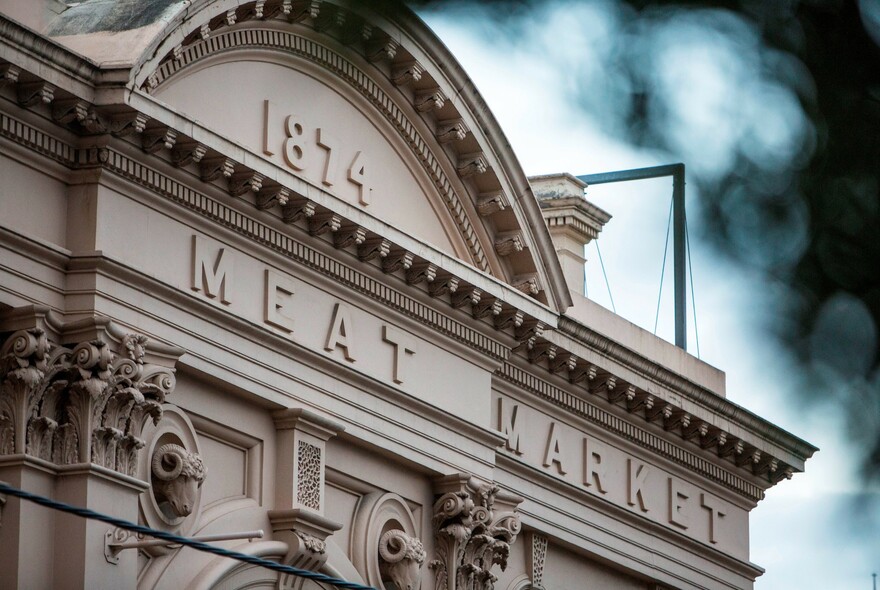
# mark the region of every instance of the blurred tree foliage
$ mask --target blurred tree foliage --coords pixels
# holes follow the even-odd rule
[[[733,260],[761,274],[772,296],[767,328],[798,361],[803,373],[792,378],[803,400],[832,402],[844,410],[850,425],[850,436],[864,451],[865,475],[880,479],[880,377],[878,348],[880,319],[880,0],[681,0],[672,3],[653,0],[583,0],[613,5],[621,16],[615,50],[602,66],[608,76],[615,76],[613,102],[624,107],[613,122],[631,143],[683,157],[690,170],[689,182],[698,184],[705,237]],[[698,30],[709,30],[740,58],[729,66],[750,70],[758,77],[752,97],[756,102],[792,99],[796,117],[788,113],[789,134],[783,142],[772,135],[774,121],[757,118],[758,127],[729,145],[724,166],[694,166],[688,161],[687,136],[676,135],[675,82],[687,83],[687,77],[658,81],[656,57],[659,43],[684,43]],[[534,0],[454,1],[410,0],[406,3],[415,10],[480,9],[516,42],[516,34],[547,4]],[[571,97],[588,110],[596,107],[589,97],[596,89],[585,87]],[[707,59],[726,59],[727,52]],[[768,95],[754,97],[764,87]]]

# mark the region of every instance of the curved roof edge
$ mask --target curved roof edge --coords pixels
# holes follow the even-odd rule
[[[215,19],[218,14],[234,14],[237,9],[255,4],[254,0],[161,0],[150,13],[131,18],[121,7],[138,0],[92,0],[72,7],[57,17],[49,26],[49,33],[54,39],[99,64],[100,68],[129,69],[128,89],[134,90],[142,84],[151,63],[158,65],[169,45],[179,45],[191,31],[193,17],[204,11],[204,18]],[[447,47],[414,12],[402,3],[390,2],[383,5],[375,14],[393,24],[425,53],[454,87],[457,106],[466,108],[479,127],[487,148],[499,165],[493,172],[502,177],[512,193],[509,198],[511,207],[519,210],[522,218],[519,224],[539,275],[543,275],[543,288],[549,305],[562,314],[573,304],[564,275],[535,195],[521,166],[499,124],[473,82]],[[117,43],[95,43],[96,36],[104,37],[112,34],[117,37]],[[364,10],[358,3],[336,0],[345,9]]]
[[[540,258],[552,281],[551,291],[556,299],[556,304],[561,314],[574,303],[572,299],[538,202],[526,175],[507,138],[483,97],[461,65],[448,48],[415,13],[407,9],[402,12],[399,22],[415,40],[443,59],[440,63],[448,65],[446,72],[453,80],[459,92],[459,96],[468,103],[475,114],[482,117],[480,123],[496,154],[503,162],[505,170],[512,172],[516,176],[509,179],[516,190],[515,198],[521,205],[533,232],[533,236],[539,248],[536,254]]]

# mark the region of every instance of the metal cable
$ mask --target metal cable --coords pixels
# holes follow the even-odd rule
[[[338,588],[353,590],[376,590],[375,588],[325,575],[320,573],[301,569],[253,556],[225,549],[159,530],[154,529],[87,509],[60,502],[13,487],[0,481],[0,493],[27,500],[52,509],[65,512],[88,519],[98,520],[114,526],[134,532],[144,534],[176,544],[188,546],[197,550],[233,559],[279,572],[332,585]]]
[[[692,308],[694,323],[695,340],[697,351],[697,357],[701,358],[698,332],[696,306],[695,301],[695,294],[692,263],[692,258],[690,248],[689,234],[686,213],[685,215],[685,240],[687,252],[687,259],[690,278],[690,288],[692,299]]]
[[[653,333],[656,335],[658,326],[660,309],[667,256],[670,232],[672,222],[674,198],[671,198],[668,219],[667,230],[664,245],[663,262],[662,260],[660,282],[656,312],[654,329]]]
[[[610,287],[610,283],[607,276],[604,264],[599,247],[598,240],[593,240],[596,245],[596,247],[601,267],[605,280],[608,293],[612,308],[612,312],[616,313],[616,309]]]

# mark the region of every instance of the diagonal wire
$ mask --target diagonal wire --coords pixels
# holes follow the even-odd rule
[[[690,278],[690,288],[692,299],[692,306],[694,325],[695,339],[697,351],[697,357],[700,358],[700,351],[696,309],[695,298],[695,293],[693,280],[692,255],[691,257],[689,234],[686,213],[685,214],[685,239],[687,251],[687,259]]]
[[[282,564],[250,555],[225,549],[159,530],[154,529],[87,509],[63,503],[13,487],[0,481],[0,493],[24,499],[46,507],[89,519],[96,520],[127,530],[148,535],[167,541],[171,544],[185,545],[197,550],[233,559],[272,570],[329,584],[339,588],[351,590],[377,590],[372,587],[332,577],[327,575]]]
[[[674,197],[671,197],[670,201],[670,205],[668,218],[667,229],[664,245],[663,261],[661,267],[661,273],[660,282],[656,312],[654,329],[653,333],[656,335],[658,326],[660,309],[667,257],[670,231],[672,221]]]
[[[607,289],[611,303],[613,312],[616,313],[616,308],[614,303],[609,281],[606,272],[605,267],[599,247],[598,240],[593,240],[596,245],[596,247],[601,267],[606,284]]]

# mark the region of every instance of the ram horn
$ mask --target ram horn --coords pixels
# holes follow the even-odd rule
[[[182,446],[175,444],[165,444],[154,452],[152,463],[152,473],[159,479],[165,481],[170,481],[179,477],[184,467],[186,454],[187,452]],[[169,470],[165,468],[166,462],[174,466]]]
[[[400,530],[390,530],[383,534],[379,542],[379,553],[381,558],[388,563],[396,563],[402,561],[406,555],[408,546],[411,542],[410,537]]]

